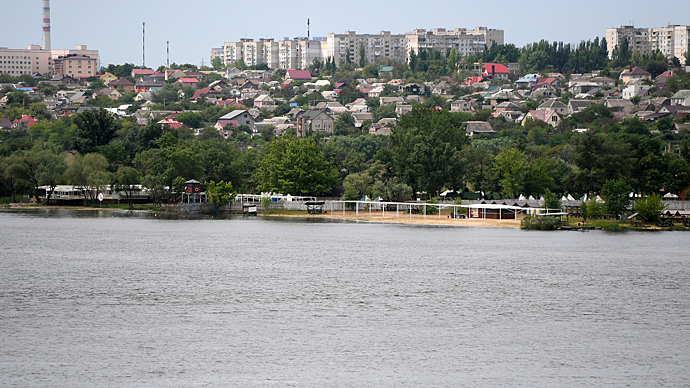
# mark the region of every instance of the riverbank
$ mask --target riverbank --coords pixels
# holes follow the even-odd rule
[[[385,216],[380,212],[374,212],[370,217],[368,212],[359,212],[359,216],[354,211],[335,211],[319,214],[307,214],[306,212],[298,214],[293,212],[287,214],[283,212],[271,212],[267,214],[260,213],[260,215],[286,217],[317,218],[364,222],[387,223],[406,224],[429,225],[462,226],[499,227],[520,228],[520,219],[516,220],[469,219],[451,218],[444,214],[439,217],[438,214],[425,216],[418,214],[409,215],[408,213],[400,213],[400,217],[397,217],[395,212],[387,212]]]

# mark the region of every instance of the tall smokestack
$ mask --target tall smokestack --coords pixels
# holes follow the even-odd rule
[[[43,0],[43,50],[51,50],[51,37],[50,16],[50,0]]]
[[[167,41],[167,64],[166,68],[169,68],[170,67],[169,56],[169,41]]]

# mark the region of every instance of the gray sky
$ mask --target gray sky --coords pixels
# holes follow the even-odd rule
[[[384,29],[398,34],[408,32],[415,28],[472,28],[479,26],[504,30],[506,43],[513,43],[519,46],[542,39],[572,43],[604,36],[606,28],[634,23],[638,27],[662,27],[670,24],[690,25],[690,2],[657,3],[639,0],[521,1],[496,0],[489,2],[474,2],[443,0],[378,0],[352,0],[333,2],[299,0],[287,1],[272,0],[235,2],[216,0],[183,1],[139,0],[99,1],[87,0],[52,0],[51,5],[52,49],[69,49],[81,44],[100,51],[102,64],[142,63],[142,22],[146,22],[146,64],[150,67],[164,66],[166,59],[166,40],[170,41],[171,63],[210,63],[210,50],[226,41],[237,41],[242,37],[254,38],[271,37],[281,40],[285,37],[306,36],[306,19],[311,19],[311,36],[315,37],[352,30],[362,33],[377,33]],[[42,44],[42,0],[0,0],[3,21],[0,25],[0,47],[26,48],[29,44]]]

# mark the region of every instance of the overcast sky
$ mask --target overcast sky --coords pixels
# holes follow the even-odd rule
[[[377,33],[383,30],[399,33],[411,32],[415,28],[472,28],[479,26],[505,30],[505,42],[520,46],[542,39],[572,43],[604,36],[606,28],[632,24],[638,27],[662,27],[670,24],[690,25],[690,1],[656,3],[642,0],[518,1],[497,0],[486,2],[471,2],[455,0],[384,0],[310,1],[304,0],[282,1],[269,0],[257,1],[200,0],[196,1],[161,0],[135,1],[52,0],[51,5],[52,49],[69,49],[81,44],[100,51],[102,65],[129,63],[142,65],[142,22],[146,23],[146,65],[154,68],[166,62],[166,41],[170,41],[170,61],[177,63],[209,64],[211,47],[221,47],[223,42],[249,38],[273,37],[278,40],[306,35],[308,17],[311,21],[311,36],[316,37],[353,30],[359,33]],[[3,20],[0,24],[0,47],[25,48],[31,44],[42,44],[42,0],[0,0]]]

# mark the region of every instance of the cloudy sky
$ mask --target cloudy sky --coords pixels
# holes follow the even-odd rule
[[[311,19],[311,36],[324,36],[328,33],[352,30],[362,33],[377,33],[383,30],[399,33],[409,32],[415,28],[472,28],[479,26],[504,30],[506,43],[513,43],[519,46],[542,39],[572,43],[604,36],[606,28],[633,24],[638,27],[661,27],[670,24],[690,25],[690,2],[657,3],[638,0],[520,1],[495,0],[491,2],[471,2],[455,0],[387,0],[309,1],[305,0],[279,1],[272,0],[235,2],[216,0],[183,1],[139,0],[99,1],[87,0],[52,0],[51,5],[52,49],[68,49],[80,44],[99,50],[102,64],[142,63],[142,22],[146,22],[146,64],[152,68],[166,63],[166,41],[170,41],[171,63],[209,64],[211,47],[221,47],[223,42],[249,38],[271,37],[281,40],[286,37],[306,36],[306,20]],[[42,44],[42,0],[0,0],[3,21],[0,25],[0,47],[26,48],[29,44]]]

